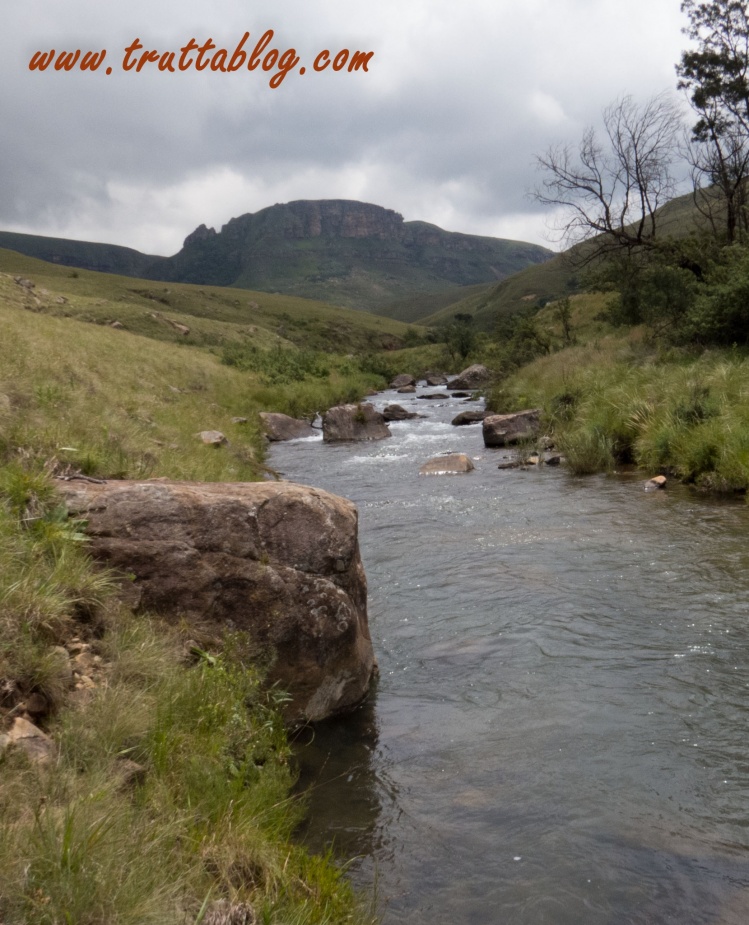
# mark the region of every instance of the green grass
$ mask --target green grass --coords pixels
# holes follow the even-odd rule
[[[237,342],[265,349],[281,344],[341,353],[366,350],[392,349],[401,345],[410,328],[403,323],[303,298],[219,287],[157,282],[59,266],[0,248],[0,300],[35,312],[75,318],[99,325],[119,322],[128,331],[161,341],[219,349],[226,343]],[[34,289],[25,289],[12,281],[16,275],[34,282]],[[170,321],[189,327],[189,335],[182,334]]]
[[[280,708],[282,694],[266,687],[251,658],[252,649],[242,636],[227,637],[207,651],[192,643],[189,662],[185,633],[142,615],[134,617],[115,602],[113,580],[90,562],[78,523],[62,518],[48,475],[28,463],[0,465],[0,720],[9,719],[31,694],[46,698],[47,708],[41,721],[57,745],[57,758],[46,766],[33,765],[19,749],[0,753],[0,920],[6,925],[100,925],[104,922],[125,925],[181,925],[198,922],[213,901],[250,904],[261,922],[307,925],[365,922],[348,884],[330,858],[312,858],[290,838],[304,811],[303,803],[289,795],[295,778]],[[94,690],[71,690],[71,664],[66,653],[84,645],[93,657]],[[138,762],[141,777],[127,783],[123,759]]]
[[[490,406],[501,413],[535,405],[544,408],[546,429],[552,432],[572,471],[580,474],[611,469],[631,462],[651,475],[663,473],[710,491],[745,493],[749,488],[749,357],[744,350],[714,350],[701,353],[661,348],[645,339],[643,330],[635,328],[623,333],[602,333],[576,345],[539,358],[502,381],[491,393]]]

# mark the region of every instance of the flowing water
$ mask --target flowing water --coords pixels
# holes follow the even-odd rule
[[[624,925],[629,923],[747,925],[749,918],[749,508],[701,498],[681,488],[646,494],[640,475],[575,478],[563,469],[497,470],[507,451],[483,449],[480,425],[451,427],[452,416],[478,405],[382,393],[375,404],[397,401],[426,418],[391,424],[392,438],[377,443],[326,445],[314,438],[275,446],[270,461],[285,477],[351,498],[359,508],[361,553],[369,581],[369,620],[382,676],[370,702],[356,714],[308,732],[298,754],[312,810],[304,836],[315,850],[332,844],[341,858],[355,858],[349,869],[356,885],[375,894],[382,922],[415,925]],[[476,470],[467,475],[419,477],[418,465],[442,451],[463,451],[474,457]]]

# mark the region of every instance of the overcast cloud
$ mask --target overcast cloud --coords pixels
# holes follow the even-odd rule
[[[576,141],[606,105],[627,92],[640,102],[661,91],[675,91],[675,64],[685,43],[678,0],[554,0],[404,0],[128,0],[25,0],[4,6],[0,51],[0,229],[119,243],[153,254],[176,253],[186,235],[201,223],[219,227],[235,216],[294,199],[349,198],[372,202],[455,231],[517,238],[548,244],[544,215],[525,195],[535,182],[534,156],[556,141]],[[274,90],[267,85],[274,72],[161,72],[152,64],[139,73],[121,71],[123,51],[137,36],[147,49],[178,51],[192,37],[232,50],[249,30],[248,51],[268,28],[276,33],[269,48],[294,48],[301,61]],[[27,66],[34,51],[107,49],[106,66],[93,73],[31,72]],[[321,49],[374,51],[367,73],[313,73],[312,62]]]

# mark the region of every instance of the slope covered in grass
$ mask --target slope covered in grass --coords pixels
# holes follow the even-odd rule
[[[279,344],[344,353],[365,350],[391,349],[400,345],[408,331],[408,326],[399,322],[306,299],[216,287],[204,287],[185,284],[157,284],[152,281],[61,267],[5,250],[0,250],[0,274],[29,281],[34,287],[18,286],[18,293],[4,286],[2,298],[33,310],[103,325],[119,322],[126,330],[156,339],[200,346],[217,347],[229,341],[247,342],[263,348]],[[180,325],[190,330],[186,334],[174,325]]]

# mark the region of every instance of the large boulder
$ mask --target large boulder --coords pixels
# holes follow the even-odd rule
[[[419,475],[443,475],[462,474],[472,471],[475,467],[471,459],[466,454],[460,453],[452,453],[432,458],[421,466],[419,470]]]
[[[307,421],[296,419],[282,413],[260,412],[259,415],[264,433],[270,441],[275,442],[314,436],[319,433]]]
[[[451,389],[458,390],[472,390],[485,385],[491,380],[492,374],[486,367],[480,364],[474,364],[461,372],[456,378],[449,383]]]
[[[355,441],[367,441],[383,439],[392,435],[382,414],[377,411],[371,403],[362,403],[358,404],[349,404],[333,407],[322,415],[323,433],[323,441],[328,442]]]
[[[483,419],[483,439],[486,447],[502,447],[535,437],[539,434],[541,409],[528,409],[513,414],[489,415]]]
[[[210,631],[224,628],[248,633],[260,651],[272,656],[268,680],[292,694],[286,717],[292,722],[315,721],[354,708],[366,695],[375,665],[367,621],[366,580],[359,554],[356,509],[351,502],[317,489],[289,483],[200,483],[157,480],[108,482],[59,481],[58,485],[71,516],[85,520],[93,556],[130,578],[123,583],[123,594],[134,609],[163,614],[174,620],[186,620]]]

